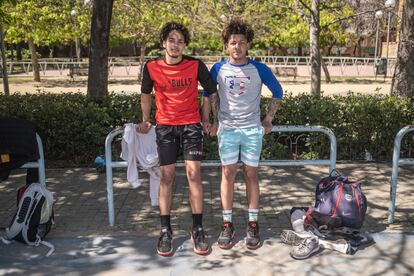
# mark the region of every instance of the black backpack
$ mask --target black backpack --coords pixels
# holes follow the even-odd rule
[[[41,244],[48,246],[50,249],[46,256],[48,256],[54,252],[54,246],[50,243],[43,241],[43,239],[49,232],[54,222],[54,213],[53,206],[54,202],[52,193],[44,186],[38,183],[33,183],[19,189],[17,194],[18,204],[18,209],[4,235],[2,241],[7,244],[14,240],[33,246],[37,246]]]

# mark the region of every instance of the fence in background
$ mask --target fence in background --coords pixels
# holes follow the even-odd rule
[[[375,58],[347,57],[324,57],[323,60],[332,76],[359,76],[363,77],[375,76],[376,65]],[[265,63],[271,68],[284,67],[296,68],[297,72],[297,76],[310,76],[310,56],[255,56],[254,59]],[[88,59],[82,59],[82,61],[73,61],[73,59],[55,58],[50,59],[40,59],[39,64],[40,70],[44,76],[67,76],[71,67],[88,67]],[[141,64],[138,57],[109,57],[109,72],[110,76],[117,76],[124,77],[137,76],[141,66]],[[31,60],[24,60],[20,61],[7,61],[8,71],[11,74],[17,74],[28,75],[32,73],[33,69]],[[210,66],[216,62],[226,59],[226,56],[195,56]],[[392,76],[395,66],[396,58],[389,58],[387,64],[387,76]],[[145,59],[145,61],[155,57],[148,56]]]

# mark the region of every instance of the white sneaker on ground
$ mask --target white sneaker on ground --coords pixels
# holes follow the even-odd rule
[[[292,258],[299,260],[307,259],[320,250],[319,241],[318,242],[318,237],[314,236],[314,237],[304,239],[302,243],[294,247],[293,248],[290,254]]]

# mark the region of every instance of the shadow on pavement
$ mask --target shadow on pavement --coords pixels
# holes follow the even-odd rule
[[[241,172],[238,173],[235,187],[234,212],[237,244],[229,251],[221,250],[214,244],[221,229],[221,208],[219,190],[219,168],[203,169],[204,199],[204,224],[213,249],[209,255],[203,257],[193,254],[189,234],[192,223],[185,173],[182,169],[178,170],[174,192],[172,223],[177,251],[172,258],[159,257],[154,250],[159,229],[159,209],[150,205],[149,186],[146,173],[140,173],[143,185],[137,189],[131,189],[126,181],[126,172],[121,170],[114,173],[114,188],[116,221],[114,227],[108,226],[105,174],[99,174],[93,169],[47,169],[46,174],[48,187],[56,196],[56,226],[48,236],[48,240],[55,244],[56,252],[48,258],[44,257],[47,249],[42,247],[30,248],[18,243],[7,246],[0,243],[0,274],[70,274],[76,275],[138,272],[145,275],[163,275],[204,274],[258,275],[273,275],[281,273],[291,273],[297,275],[322,274],[326,275],[355,274],[380,275],[384,274],[407,275],[412,274],[414,239],[411,234],[401,233],[413,233],[414,187],[411,183],[414,168],[401,168],[398,186],[395,224],[387,225],[387,216],[391,169],[389,164],[376,163],[344,164],[339,163],[338,167],[344,175],[361,180],[369,205],[364,228],[374,234],[375,244],[351,256],[325,250],[305,261],[295,261],[289,255],[290,247],[279,242],[280,230],[290,228],[289,212],[292,206],[312,206],[316,183],[328,173],[326,167],[306,167],[284,168],[264,167],[260,169],[261,203],[259,218],[263,245],[255,251],[247,250],[242,243],[247,222],[246,193]],[[2,207],[0,211],[0,228],[7,227],[16,209],[16,190],[25,182],[25,170],[18,170],[6,181],[0,183]]]

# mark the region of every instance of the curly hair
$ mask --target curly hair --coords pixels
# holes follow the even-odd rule
[[[172,21],[165,24],[162,28],[160,34],[160,40],[161,46],[165,40],[166,41],[171,31],[177,31],[181,33],[183,35],[185,44],[188,45],[190,42],[190,35],[188,30],[186,27],[179,23],[175,22]]]
[[[249,43],[253,40],[254,36],[254,32],[252,28],[249,25],[238,20],[233,20],[229,22],[229,23],[224,29],[222,33],[222,37],[225,44],[229,41],[231,35],[233,35],[240,34],[245,36],[247,40],[248,44]]]

